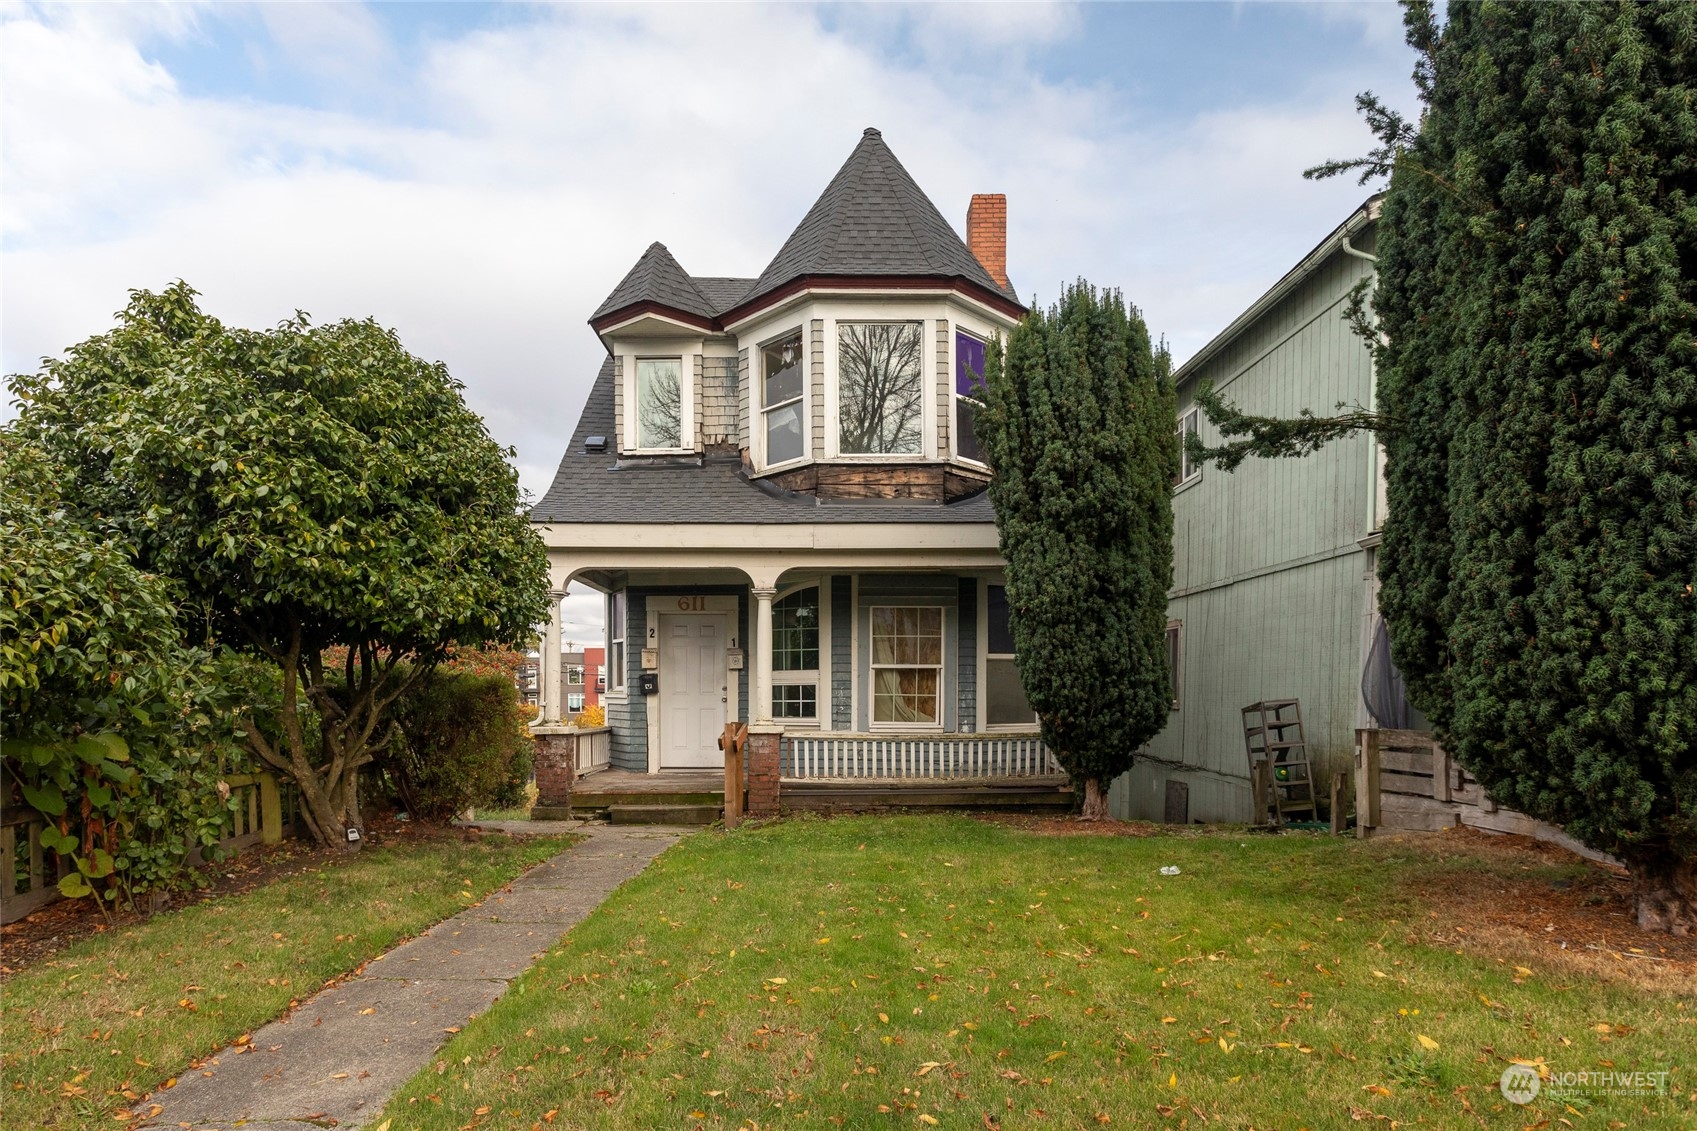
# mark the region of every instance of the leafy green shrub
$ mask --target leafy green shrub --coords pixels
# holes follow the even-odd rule
[[[398,729],[376,761],[397,801],[415,818],[443,822],[470,807],[519,805],[531,770],[532,744],[513,682],[502,675],[478,675],[435,671],[417,678],[391,709]]]
[[[207,849],[219,838],[229,805],[217,788],[223,773],[246,768],[246,758],[236,743],[229,708],[235,661],[185,644],[167,585],[136,567],[125,539],[80,521],[65,506],[60,487],[65,478],[40,448],[9,429],[0,436],[0,593],[0,800],[10,807],[22,802],[54,822],[42,842],[76,866],[59,886],[68,897],[100,892],[107,901],[187,882],[185,862],[192,845]]]

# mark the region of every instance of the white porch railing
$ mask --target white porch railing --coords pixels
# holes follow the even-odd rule
[[[606,768],[610,764],[611,727],[604,726],[591,728],[572,728],[576,736],[574,766],[574,771],[577,777],[592,771]]]
[[[1032,777],[1065,773],[1036,733],[920,735],[817,733],[791,733],[783,735],[781,776],[790,779],[978,779]]]

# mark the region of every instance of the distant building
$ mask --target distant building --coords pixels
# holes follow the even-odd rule
[[[596,647],[562,653],[561,688],[561,699],[566,717],[571,717],[588,707],[597,705],[605,688],[605,648]]]
[[[529,649],[515,671],[514,676],[519,696],[522,702],[533,707],[538,705],[541,697],[541,662],[540,651]]]

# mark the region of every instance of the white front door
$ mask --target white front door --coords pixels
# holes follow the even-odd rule
[[[717,744],[727,718],[728,689],[724,619],[722,614],[664,615],[659,618],[661,638],[659,679],[661,768],[689,768],[722,767],[724,756]]]

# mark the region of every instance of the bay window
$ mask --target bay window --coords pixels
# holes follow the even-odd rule
[[[986,686],[984,695],[985,725],[991,728],[1009,726],[1029,726],[1037,720],[1029,703],[1017,670],[1006,586],[989,585],[987,595],[987,635]]]
[[[956,349],[955,384],[955,452],[962,458],[982,463],[984,456],[975,431],[976,421],[984,402],[984,377],[986,362],[986,342],[972,335],[958,331],[955,336]]]
[[[922,425],[924,412],[922,331],[920,322],[869,322],[838,324],[838,448],[843,454],[922,455]]]
[[[818,701],[820,626],[820,589],[815,586],[792,593],[772,605],[773,668],[772,687],[772,715],[774,719],[818,721]]]
[[[905,607],[875,606],[870,609],[871,639],[872,725],[897,725],[940,726],[943,661],[942,609],[937,607]]]
[[[805,382],[801,331],[797,331],[762,348],[762,408],[765,430],[765,461],[768,466],[801,458],[805,453],[804,442]]]
[[[639,449],[678,449],[682,447],[682,358],[637,358],[635,388],[636,412],[636,442]]]

